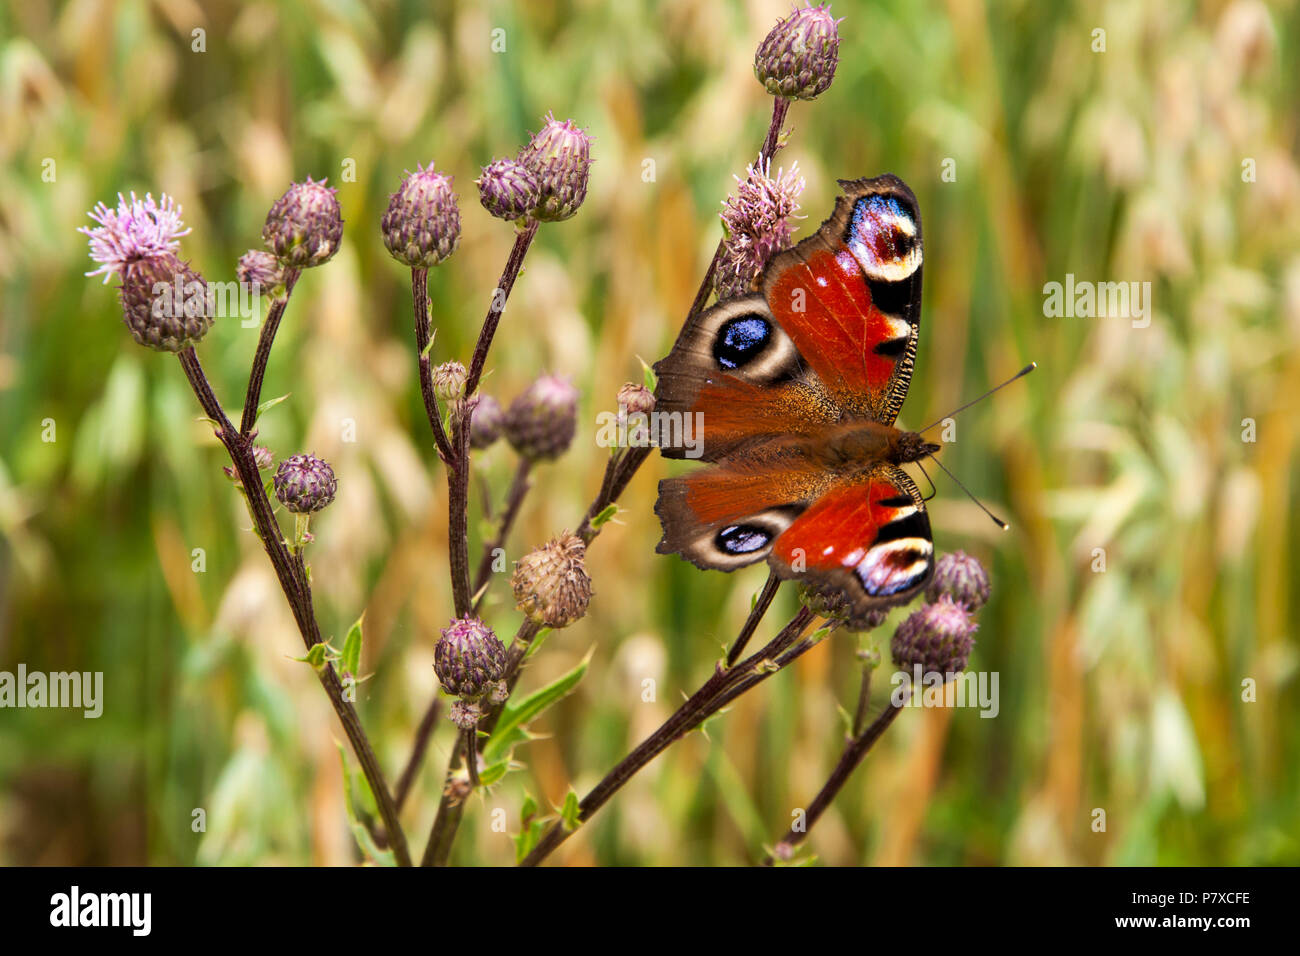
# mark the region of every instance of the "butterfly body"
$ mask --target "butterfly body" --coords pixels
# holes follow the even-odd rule
[[[679,554],[701,567],[728,571],[765,559],[778,575],[842,593],[855,617],[908,600],[925,586],[933,569],[933,544],[922,498],[902,466],[939,450],[918,434],[893,426],[910,380],[919,334],[922,249],[920,216],[915,198],[903,181],[888,175],[845,183],[834,212],[815,234],[771,259],[750,294],[728,299],[689,319],[671,353],[655,366],[660,381],[658,413],[693,417],[701,422],[699,454],[709,465],[686,476],[662,481],[656,511],[665,530],[658,551]],[[682,445],[661,444],[666,458],[686,457]]]

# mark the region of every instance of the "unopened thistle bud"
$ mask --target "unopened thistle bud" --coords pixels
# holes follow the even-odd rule
[[[551,628],[562,628],[580,619],[586,612],[592,594],[591,581],[585,570],[585,545],[580,537],[566,533],[525,555],[517,564],[511,582],[518,609],[533,622]]]
[[[124,267],[123,283],[119,291],[125,324],[136,343],[159,351],[179,352],[198,344],[213,322],[213,310],[208,288],[201,275],[179,260],[173,253],[166,252],[132,261]]]
[[[269,448],[262,446],[253,446],[253,453],[254,461],[259,471],[269,470],[274,464],[273,455]],[[223,466],[223,471],[229,479],[236,483],[237,487],[242,485],[236,469],[231,466]]]
[[[276,257],[270,253],[262,250],[249,250],[239,260],[237,266],[237,280],[247,287],[257,286],[259,292],[274,296],[282,293],[285,282],[284,268]]]
[[[567,380],[556,376],[542,375],[510,404],[503,418],[502,427],[508,442],[523,456],[532,459],[554,459],[570,446],[576,431],[578,392]]]
[[[288,510],[296,514],[310,514],[322,510],[334,500],[338,482],[330,465],[322,459],[310,454],[299,454],[281,461],[273,480],[275,496]]]
[[[270,208],[262,234],[267,247],[284,267],[305,268],[321,265],[335,255],[341,242],[343,222],[335,189],[325,186],[325,179],[318,183],[308,177],[305,183],[294,183]]]
[[[456,250],[461,231],[459,208],[451,177],[434,171],[432,163],[427,169],[417,166],[416,173],[409,173],[392,196],[380,224],[385,246],[395,259],[412,268],[431,268],[447,258]]]
[[[968,610],[945,594],[936,601],[924,605],[907,617],[896,630],[891,643],[893,661],[899,668],[909,672],[919,665],[923,675],[933,673],[944,675],[957,673],[965,669],[974,643],[973,635],[978,626]]]
[[[474,701],[491,692],[503,675],[506,662],[506,650],[491,628],[479,618],[468,616],[454,620],[441,631],[442,635],[435,647],[435,672],[445,692],[468,701]]]
[[[590,137],[570,120],[559,122],[549,113],[543,126],[520,152],[517,162],[535,176],[539,189],[539,201],[532,214],[539,220],[548,222],[561,221],[572,217],[585,199],[590,165]]]
[[[838,21],[831,16],[829,6],[812,6],[796,10],[776,24],[760,45],[755,55],[754,70],[757,78],[771,95],[809,100],[824,92],[832,83],[838,60]]]
[[[961,551],[942,555],[936,564],[933,577],[926,590],[926,601],[935,602],[942,594],[947,594],[957,603],[964,606],[973,613],[986,603],[990,595],[989,575],[979,560]]]
[[[457,361],[452,360],[438,365],[432,371],[432,381],[435,394],[440,401],[445,402],[455,401],[463,398],[468,377],[468,373],[464,365]]]
[[[640,384],[628,382],[621,387],[617,394],[618,406],[629,415],[642,414],[647,415],[654,410],[656,403],[655,396],[650,389]]]
[[[470,446],[475,449],[484,449],[494,444],[501,435],[503,418],[503,411],[498,401],[489,394],[479,394],[470,414]]]
[[[481,205],[494,217],[512,222],[522,220],[538,208],[541,198],[541,190],[537,177],[526,167],[516,161],[508,159],[499,159],[484,167],[476,184],[479,189]]]

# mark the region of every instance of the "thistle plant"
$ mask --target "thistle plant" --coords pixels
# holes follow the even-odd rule
[[[124,321],[134,341],[154,350],[174,353],[229,462],[224,470],[246,501],[254,530],[273,567],[307,650],[306,657],[337,714],[379,812],[361,849],[382,862],[413,863],[401,816],[443,718],[442,695],[454,698],[445,715],[456,729],[422,863],[447,864],[469,799],[520,767],[514,752],[532,736],[510,702],[543,633],[581,621],[597,603],[589,550],[617,512],[619,498],[650,453],[649,442],[629,442],[608,455],[595,497],[569,530],[519,556],[508,579],[512,600],[503,611],[484,603],[495,582],[496,556],[505,550],[538,468],[554,467],[577,438],[581,393],[565,378],[543,373],[506,404],[479,390],[513,289],[540,228],[579,215],[588,193],[593,143],[581,126],[550,114],[514,157],[490,159],[475,182],[482,211],[512,228],[514,238],[468,357],[436,354],[435,322],[465,322],[465,317],[430,314],[429,271],[452,261],[461,237],[460,198],[451,177],[421,162],[395,186],[374,237],[410,275],[412,350],[433,451],[447,483],[448,625],[431,642],[440,691],[428,705],[395,788],[391,788],[344,683],[358,674],[363,636],[359,621],[340,650],[323,639],[312,595],[309,520],[336,501],[346,507],[349,491],[325,460],[305,452],[286,455],[255,441],[270,353],[296,286],[306,271],[329,264],[343,241],[343,213],[335,189],[310,177],[289,186],[267,213],[260,248],[244,253],[235,268],[239,280],[267,291],[271,300],[254,353],[239,424],[228,417],[195,352],[214,322],[201,275],[181,258],[182,212],[171,198],[120,198],[117,207],[96,206],[87,233],[96,276],[118,277]],[[793,100],[812,100],[832,84],[838,53],[838,23],[825,7],[808,7],[780,20],[756,52],[754,74],[774,99],[768,133],[722,213],[724,233],[689,310],[698,313],[713,296],[747,290],[771,256],[789,246],[803,183],[794,164],[771,175],[773,157],[785,144],[784,121]],[[771,574],[725,657],[663,725],[614,766],[589,793],[570,802],[552,824],[533,814],[516,840],[519,861],[531,866],[544,860],[658,754],[833,634],[867,633],[884,623],[883,612],[854,617],[840,594],[801,584],[799,610],[759,650],[745,654],[783,583]],[[989,597],[988,576],[974,559],[958,553],[941,560],[925,604],[897,626],[891,646],[895,663],[945,673],[963,670],[973,647],[974,613]],[[476,570],[471,574],[469,514],[475,452],[494,446],[515,459],[514,479],[482,538]],[[867,691],[881,654],[867,647],[856,716],[840,765],[814,804],[820,814],[900,709],[892,705],[870,722]],[[650,373],[644,383],[628,382],[615,395],[623,424],[634,429],[656,408],[656,385]],[[581,677],[584,666],[529,695],[529,720],[562,697]],[[770,855],[773,862],[790,858],[801,835],[786,834]],[[504,643],[484,617],[490,614],[516,629]],[[290,535],[280,524],[293,515]]]

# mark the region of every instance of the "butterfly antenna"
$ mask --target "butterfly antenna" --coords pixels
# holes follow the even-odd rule
[[[987,398],[996,392],[1033,371],[1037,366],[1037,362],[1032,362],[1010,378],[986,392],[977,398],[966,403],[957,409],[943,416],[925,428],[919,430],[919,433],[923,433],[935,427],[948,419]]]
[[[927,495],[923,497],[923,501],[927,502],[933,499],[937,494],[937,489],[922,463],[919,460],[915,463],[931,486],[931,492]]]
[[[935,462],[988,517],[1004,531],[1009,530],[1009,524],[996,516],[937,458],[931,455],[930,459]]]

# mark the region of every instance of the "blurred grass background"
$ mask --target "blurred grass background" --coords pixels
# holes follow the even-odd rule
[[[548,109],[585,125],[596,139],[590,197],[575,220],[543,228],[498,335],[485,388],[507,401],[543,368],[571,375],[584,392],[580,437],[565,460],[539,469],[509,557],[576,523],[600,480],[594,416],[671,343],[718,234],[717,205],[758,149],[771,105],[751,74],[753,50],[787,2],[668,3],[154,2],[8,3],[0,19],[0,669],[104,671],[105,713],[0,710],[0,861],[7,863],[348,863],[359,859],[346,825],[333,714],[309,672],[283,599],[176,363],[128,340],[112,290],[86,278],[85,211],[121,191],[166,191],[184,205],[184,252],[209,279],[233,279],[236,257],[258,243],[265,211],[292,178],[329,176],[348,220],[340,255],[299,283],[269,370],[265,395],[293,394],[263,420],[262,438],[279,457],[311,449],[335,463],[340,497],[316,523],[312,559],[322,629],[336,637],[365,609],[367,640],[360,709],[392,781],[435,685],[431,646],[446,618],[445,489],[418,399],[407,273],[384,253],[377,222],[403,171],[430,161],[455,174],[465,225],[459,253],[430,276],[439,359],[468,356],[512,236],[478,206],[472,180],[490,158],[513,154]],[[838,178],[896,172],[918,193],[928,242],[921,356],[902,422],[918,428],[1033,359],[1041,371],[962,418],[945,460],[1014,527],[1001,535],[947,482],[931,507],[938,547],[973,551],[992,568],[994,587],[971,667],[1000,672],[1000,713],[909,711],[886,736],[809,841],[830,864],[1294,864],[1300,861],[1300,743],[1297,739],[1297,410],[1300,406],[1300,173],[1297,169],[1297,3],[835,2],[843,39],[836,82],[818,101],[791,109],[792,142],[776,161],[806,174],[803,236],[828,212]],[[589,787],[706,676],[765,576],[761,566],[727,577],[654,555],[657,455],[638,476],[590,557],[597,595],[587,619],[551,637],[522,686],[558,676],[595,645],[588,679],[537,727],[550,735],[519,752],[528,767],[469,808],[455,860],[508,864],[514,847],[491,823],[498,807],[515,823],[525,788],[547,804]],[[652,765],[554,859],[574,864],[736,864],[753,860],[815,793],[840,750],[838,703],[852,705],[856,639],[838,634]],[[1142,330],[1122,318],[1045,318],[1043,284],[1078,279],[1152,282],[1154,320]],[[227,408],[239,405],[257,334],[230,320],[216,325],[199,352]],[[417,854],[428,831],[453,728],[444,720],[404,817]],[[476,457],[498,507],[514,465],[508,448]],[[507,637],[518,621],[498,579],[487,617]],[[766,630],[794,609],[782,594]]]

